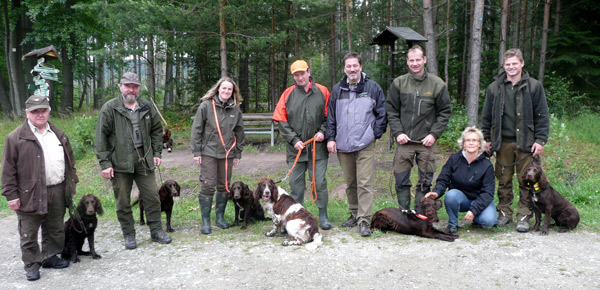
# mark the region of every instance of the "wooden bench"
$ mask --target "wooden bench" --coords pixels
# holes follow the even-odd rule
[[[275,133],[279,134],[278,126],[278,122],[272,120],[272,113],[244,113],[243,118],[244,130],[245,134],[254,135],[270,135],[271,146],[274,146],[275,137]]]

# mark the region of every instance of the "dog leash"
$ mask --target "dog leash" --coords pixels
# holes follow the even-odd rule
[[[312,143],[312,172],[313,170],[312,179],[311,191],[310,195],[311,201],[316,202],[318,196],[316,187],[315,174],[316,149],[316,137],[314,137],[302,143],[302,146],[306,146],[307,144]],[[297,163],[302,152],[302,149],[300,149],[297,154],[295,158],[294,162],[291,168],[283,178],[276,182],[275,183],[275,184],[280,183],[286,180],[289,176],[295,167]]]
[[[218,134],[220,138],[221,143],[224,148],[226,152],[225,157],[225,184],[226,190],[229,194],[230,190],[228,184],[228,156],[232,149],[235,147],[236,143],[236,138],[234,135],[234,140],[232,145],[228,150],[227,148],[224,141],[220,128],[220,126],[216,110],[216,107],[214,97],[212,100],[213,111]]]
[[[68,212],[70,217],[73,222],[72,227],[76,232],[80,233],[84,232],[84,233],[87,237],[87,229],[86,229],[80,216],[79,215],[78,211],[74,209],[74,206],[72,198],[70,198],[70,203]],[[82,230],[78,230],[75,224],[77,222],[81,226]]]
[[[531,152],[530,152],[523,157],[512,163],[505,165],[498,161],[498,159],[496,155],[496,152],[495,152],[491,154],[495,159],[497,164],[500,165],[501,169],[500,175],[498,176],[503,176],[504,172],[504,170],[506,167],[513,166],[526,159],[533,155],[532,154]],[[533,160],[536,158],[534,157],[533,157],[531,162],[533,163]]]

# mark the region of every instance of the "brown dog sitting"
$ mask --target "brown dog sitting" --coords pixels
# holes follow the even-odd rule
[[[551,218],[555,221],[556,226],[560,227],[557,232],[565,232],[576,228],[580,220],[579,214],[576,208],[564,197],[559,193],[549,184],[541,167],[541,166],[532,163],[523,174],[522,179],[530,189],[532,206],[535,214],[536,221],[533,230],[540,231],[541,215],[542,211],[545,215],[544,224],[541,234],[547,236]]]
[[[64,247],[61,255],[63,259],[66,259],[76,263],[80,262],[79,255],[84,256],[90,256],[94,259],[99,259],[102,257],[95,252],[94,233],[98,223],[97,215],[103,215],[103,208],[99,199],[95,195],[89,194],[82,197],[74,212],[72,217],[67,220],[64,225],[65,239]],[[83,251],[82,247],[86,239],[88,240],[89,251]]]
[[[264,211],[259,201],[255,198],[253,193],[245,183],[241,181],[233,182],[228,198],[234,203],[235,209],[235,214],[234,225],[237,226],[242,219],[242,224],[241,229],[246,229],[248,221],[253,220],[259,221],[268,220],[264,215]]]
[[[433,238],[451,242],[458,238],[458,235],[450,234],[438,230],[433,227],[433,223],[440,221],[436,213],[442,206],[442,201],[429,198],[422,198],[421,203],[416,206],[414,211],[401,210],[397,208],[385,208],[378,211],[373,215],[371,229],[378,229],[384,232],[391,231],[395,231],[402,234],[413,235],[429,238]]]
[[[159,199],[160,199],[161,211],[166,213],[166,232],[175,232],[171,225],[171,219],[174,202],[173,197],[177,197],[180,196],[180,185],[175,181],[171,179],[167,179],[163,184],[158,191]],[[134,205],[139,202],[140,212],[140,225],[145,225],[144,214],[143,200],[140,198],[139,200],[134,202],[132,205]]]
[[[165,128],[163,128],[163,133],[162,137],[163,141],[163,147],[165,150],[166,148],[169,153],[172,152],[172,148],[174,144],[174,142],[172,138],[171,137],[171,133],[169,129]]]

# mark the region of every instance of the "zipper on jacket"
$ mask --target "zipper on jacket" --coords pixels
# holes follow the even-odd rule
[[[414,125],[414,120],[415,114],[413,113],[411,117],[411,128],[409,134],[409,139],[411,135],[412,137],[412,131],[414,128],[413,123]],[[416,91],[416,93],[413,102],[413,110],[416,105],[417,100],[419,96],[419,92],[417,88]],[[416,83],[415,86],[416,88]],[[419,112],[419,109],[418,110]]]

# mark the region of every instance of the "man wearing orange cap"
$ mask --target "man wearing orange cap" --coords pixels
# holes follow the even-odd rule
[[[310,179],[315,175],[317,198],[316,204],[319,209],[319,220],[321,229],[328,231],[331,227],[327,213],[328,196],[326,174],[328,155],[327,147],[325,141],[327,106],[330,94],[328,89],[324,86],[313,82],[308,64],[303,60],[297,60],[291,66],[290,70],[296,83],[284,91],[280,98],[273,115],[273,120],[279,122],[279,130],[286,142],[287,162],[290,168],[294,165],[294,161],[298,151],[303,150],[290,176],[290,182],[291,196],[299,203],[303,204],[305,188],[305,174],[308,169]],[[314,164],[315,171],[313,174],[312,147],[312,142],[304,146],[303,143],[314,137],[316,141],[316,156]]]

